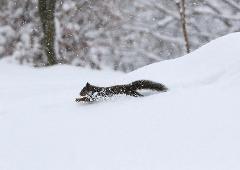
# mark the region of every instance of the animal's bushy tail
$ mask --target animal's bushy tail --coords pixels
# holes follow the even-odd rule
[[[147,80],[137,80],[139,81],[135,81],[130,84],[133,90],[137,90],[148,89],[157,91],[161,91],[165,92],[169,89],[166,86],[160,83],[155,82]]]

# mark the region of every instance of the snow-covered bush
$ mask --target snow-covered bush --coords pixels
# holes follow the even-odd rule
[[[35,65],[39,65],[44,63],[44,58],[42,55],[41,44],[40,39],[42,35],[39,30],[40,26],[38,17],[37,16],[37,10],[36,5],[37,1],[23,0],[18,1],[7,1],[4,3],[4,7],[0,13],[0,50],[0,58],[5,57],[11,57],[15,60],[19,61],[21,63],[29,63]]]

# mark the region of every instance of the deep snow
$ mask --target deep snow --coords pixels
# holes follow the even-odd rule
[[[198,170],[240,170],[240,164],[240,56],[240,33],[234,33],[211,42],[192,53],[183,57],[154,64],[144,67],[129,74],[124,74],[105,71],[100,72],[63,65],[41,69],[36,69],[9,64],[5,61],[0,61],[0,170],[117,170]],[[73,101],[87,81],[97,85],[111,85],[119,83],[127,83],[139,79],[148,79],[166,84],[171,91],[141,98],[123,97],[88,105],[76,103]]]

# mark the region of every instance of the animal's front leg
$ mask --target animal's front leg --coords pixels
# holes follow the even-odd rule
[[[75,99],[76,102],[93,102],[94,100],[94,99],[87,97],[83,96],[85,97],[80,97]]]

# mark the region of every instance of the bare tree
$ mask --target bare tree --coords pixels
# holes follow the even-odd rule
[[[43,46],[45,53],[48,58],[48,65],[53,65],[57,63],[55,52],[54,44],[55,40],[55,28],[54,17],[56,0],[38,0],[38,5],[40,18],[44,35],[43,40]]]
[[[178,8],[179,11],[181,24],[184,38],[186,51],[188,54],[190,51],[190,46],[189,42],[187,29],[186,26],[186,22],[185,7],[185,0],[176,0],[176,4]]]

